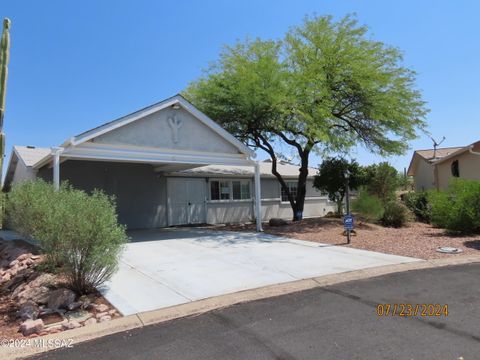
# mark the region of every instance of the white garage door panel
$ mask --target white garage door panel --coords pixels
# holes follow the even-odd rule
[[[179,225],[205,223],[205,181],[202,179],[192,179],[170,178],[167,180],[168,196],[168,222],[170,226]]]

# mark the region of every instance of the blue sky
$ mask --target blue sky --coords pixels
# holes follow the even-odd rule
[[[429,130],[435,138],[447,137],[444,146],[465,145],[479,140],[477,106],[480,102],[480,65],[480,32],[478,24],[479,1],[364,1],[360,0],[304,1],[269,0],[217,1],[155,1],[85,0],[11,1],[3,0],[0,9],[0,16],[12,19],[12,42],[8,84],[6,122],[8,158],[12,145],[54,146],[73,135],[178,93],[201,74],[201,70],[217,57],[222,46],[247,37],[281,38],[290,26],[300,24],[306,14],[331,14],[337,18],[355,12],[360,22],[369,26],[373,37],[403,50],[405,65],[418,72],[417,84],[431,110],[428,116]],[[383,160],[358,147],[351,155],[364,164]],[[386,159],[399,169],[409,165],[410,153]],[[431,147],[431,139],[424,135],[410,145],[416,149]],[[310,164],[315,165],[321,160],[316,156]]]

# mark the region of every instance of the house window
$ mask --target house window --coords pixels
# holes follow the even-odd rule
[[[211,181],[210,184],[210,188],[211,200],[226,200],[230,199],[230,182],[226,181]]]
[[[459,177],[460,176],[459,171],[459,162],[460,161],[456,160],[452,162],[451,166],[451,170],[452,176],[457,177]]]
[[[232,181],[232,191],[233,199],[236,200],[241,200],[250,199],[250,182],[248,181]]]
[[[297,195],[297,182],[293,181],[287,181],[286,184],[291,194],[295,199]],[[289,201],[287,193],[283,187],[282,185],[281,190],[281,200],[282,202],[286,202]]]
[[[251,199],[250,186],[250,181],[246,180],[210,180],[210,199],[213,200],[246,200]]]

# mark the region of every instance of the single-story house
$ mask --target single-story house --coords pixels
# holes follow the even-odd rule
[[[452,178],[457,177],[467,179],[471,179],[480,180],[480,141],[467,145],[468,146],[420,150],[415,151],[412,157],[408,170],[408,175],[413,176],[415,191],[421,191],[431,189],[437,189],[441,190],[446,188]]]
[[[44,148],[14,145],[3,186],[8,190],[13,184],[30,179],[41,178],[52,182],[57,188],[61,181],[66,180],[75,187],[89,191],[97,188],[116,196],[119,221],[129,228],[154,228],[178,225],[208,223],[212,224],[248,222],[258,220],[267,220],[273,217],[292,218],[292,210],[278,181],[271,173],[271,163],[254,161],[255,153],[178,94],[158,103],[70,138],[58,147]],[[335,209],[334,204],[313,187],[313,177],[317,170],[311,169],[308,178],[304,217],[321,216]],[[296,165],[281,163],[278,171],[284,176],[291,191],[296,192],[296,180],[299,169]]]

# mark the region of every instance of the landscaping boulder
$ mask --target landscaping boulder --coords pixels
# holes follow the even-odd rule
[[[14,290],[23,283],[26,279],[33,271],[34,270],[28,269],[24,269],[15,274],[12,279],[11,279],[2,286],[2,290],[5,291],[12,291]]]
[[[82,295],[77,301],[81,303],[81,307],[82,309],[86,309],[90,306],[91,302],[90,298],[86,295]]]
[[[102,317],[109,316],[108,312],[104,312],[100,313],[98,313],[94,316],[98,319],[101,319]]]
[[[93,315],[93,314],[87,311],[83,310],[76,310],[78,311],[73,311],[65,313],[66,318],[70,321],[76,321],[80,323],[85,321],[94,316]]]
[[[31,281],[29,285],[32,287],[45,286],[51,286],[55,285],[57,281],[55,276],[53,274],[47,273],[42,273],[37,276]]]
[[[94,310],[100,313],[107,312],[105,311],[109,310],[109,306],[108,306],[104,304],[93,304],[92,307]]]
[[[40,310],[38,306],[33,302],[30,301],[26,303],[18,310],[17,315],[22,321],[29,320],[36,320],[39,314]]]
[[[64,330],[68,330],[77,328],[81,327],[81,324],[76,321],[70,321],[68,322],[63,324],[62,326]]]
[[[9,265],[9,267],[13,268],[14,267],[19,264],[19,260],[15,259],[16,260],[11,261]]]
[[[70,290],[65,288],[61,288],[53,291],[48,294],[48,298],[46,302],[48,308],[53,309],[57,309],[62,308],[67,309],[75,300],[76,296],[74,292]]]
[[[24,336],[28,336],[34,334],[38,334],[42,332],[44,328],[44,324],[42,320],[40,319],[36,319],[38,320],[27,320],[20,325],[20,330],[21,332]]]
[[[30,286],[20,293],[19,292],[17,300],[20,304],[28,300],[31,300],[39,304],[43,304],[47,302],[45,302],[40,301],[45,298],[46,298],[50,290],[46,287],[44,286],[34,287]]]
[[[90,318],[84,321],[84,326],[92,325],[97,323],[97,320],[96,319],[92,317],[93,318]]]
[[[30,253],[25,253],[21,255],[15,260],[19,260],[17,261],[21,262],[30,258],[33,255]]]
[[[10,279],[11,281],[11,274],[9,272],[5,272],[2,276],[0,280],[0,284],[2,284],[8,282]]]
[[[284,219],[278,218],[271,218],[269,221],[269,225],[273,227],[275,227],[284,226],[288,224]]]
[[[52,334],[61,332],[63,330],[63,326],[61,325],[57,325],[49,327],[46,329],[48,332],[48,333]]]
[[[82,306],[82,302],[78,301],[74,302],[68,305],[67,308],[70,312],[71,311],[78,309]]]

